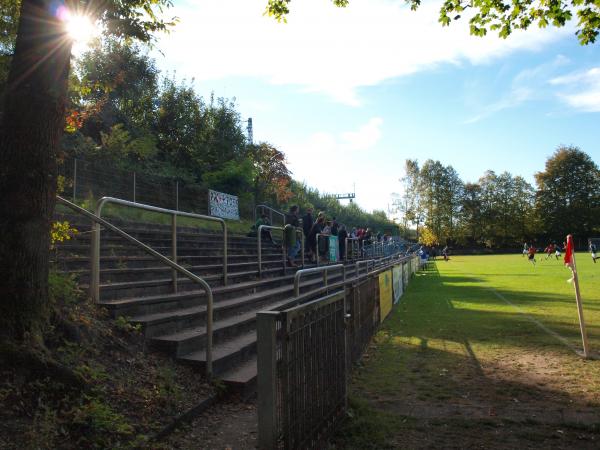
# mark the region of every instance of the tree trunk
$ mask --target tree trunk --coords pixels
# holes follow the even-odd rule
[[[0,269],[2,280],[0,284],[0,336],[19,340],[38,331],[48,303],[49,231],[55,203],[57,170],[56,164],[64,123],[70,56],[72,44],[65,32],[56,3],[48,0],[23,0],[14,55],[5,93],[2,121],[0,126]]]

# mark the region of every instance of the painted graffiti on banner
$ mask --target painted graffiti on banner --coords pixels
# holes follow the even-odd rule
[[[216,191],[209,190],[209,199],[210,215],[228,219],[239,220],[239,214],[238,197]]]

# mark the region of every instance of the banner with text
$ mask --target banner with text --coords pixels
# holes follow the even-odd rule
[[[238,197],[231,195],[211,190],[209,190],[209,215],[228,219],[239,220],[239,214]]]
[[[329,236],[329,261],[332,262],[337,262],[339,259],[339,251],[338,238],[339,237],[331,235],[333,236]]]
[[[392,267],[393,283],[393,288],[394,304],[398,303],[403,293],[403,274],[401,265],[396,265]]]
[[[379,275],[380,311],[380,321],[382,322],[392,310],[392,272],[393,271],[389,270],[380,274]]]

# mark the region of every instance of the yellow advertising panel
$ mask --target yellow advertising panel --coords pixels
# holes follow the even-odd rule
[[[380,317],[381,323],[391,311],[392,307],[392,270],[387,270],[389,271],[384,272],[379,275],[380,309]]]

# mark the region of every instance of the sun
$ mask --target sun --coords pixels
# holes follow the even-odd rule
[[[69,14],[65,21],[66,28],[68,36],[77,44],[86,44],[99,33],[96,25],[89,16],[73,14]]]

